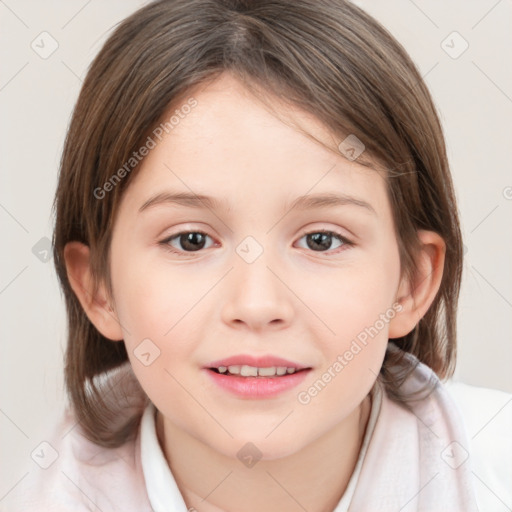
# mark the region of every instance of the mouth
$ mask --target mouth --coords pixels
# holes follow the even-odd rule
[[[305,367],[289,362],[287,366],[253,366],[245,364],[226,364],[209,366],[203,369],[217,388],[240,399],[270,399],[293,389],[303,382],[307,375],[312,371],[312,367]]]
[[[312,368],[300,368],[283,366],[263,367],[256,367],[248,365],[232,365],[228,366],[211,367],[207,369],[219,375],[230,376],[235,376],[245,378],[271,378],[282,377],[310,370]]]

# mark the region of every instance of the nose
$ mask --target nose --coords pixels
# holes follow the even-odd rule
[[[290,324],[293,314],[293,306],[291,302],[292,293],[283,281],[277,266],[275,270],[271,261],[264,252],[255,262],[248,263],[241,259],[235,260],[234,268],[227,277],[225,285],[227,287],[226,300],[222,309],[222,318],[224,322],[232,327],[258,331],[266,329],[282,329]]]

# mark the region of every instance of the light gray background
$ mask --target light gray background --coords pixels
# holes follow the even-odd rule
[[[11,469],[25,462],[43,439],[41,432],[50,425],[64,404],[63,359],[66,328],[63,303],[51,260],[43,263],[33,252],[44,258],[44,237],[51,238],[52,224],[50,212],[65,133],[86,69],[115,24],[147,2],[135,0],[76,0],[58,1],[0,0],[0,63],[1,161],[0,216],[2,247],[0,254],[0,333],[2,345],[0,403],[1,459],[0,500],[23,476],[23,472]],[[462,227],[467,251],[459,316],[459,355],[456,378],[470,384],[512,392],[512,268],[511,211],[512,207],[511,138],[512,94],[512,70],[510,64],[512,32],[512,4],[510,0],[451,1],[365,0],[355,2],[377,18],[403,44],[419,67],[433,95],[443,123],[462,219]],[[44,60],[30,47],[33,41],[40,52],[50,50],[51,38],[39,35],[46,30],[58,44],[57,50]],[[463,41],[451,32],[457,31],[470,46],[457,58],[451,57],[462,48]]]

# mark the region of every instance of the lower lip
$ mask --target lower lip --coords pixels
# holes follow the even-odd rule
[[[205,370],[216,385],[240,397],[256,399],[263,399],[276,396],[295,387],[302,382],[310,371],[310,369],[300,371],[295,373],[277,377],[248,377],[232,376],[224,374],[220,374],[206,368]]]

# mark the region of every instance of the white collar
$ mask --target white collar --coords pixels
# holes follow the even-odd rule
[[[381,409],[382,395],[383,391],[380,382],[377,380],[372,388],[370,392],[371,402],[371,406],[370,413],[365,433],[358,458],[354,470],[343,495],[333,512],[348,512],[357,484],[365,456]]]
[[[147,492],[151,506],[154,512],[182,511],[186,511],[187,507],[182,496],[162,451],[157,437],[155,420],[156,410],[155,406],[150,402],[144,412],[141,421],[141,462],[146,485]]]

